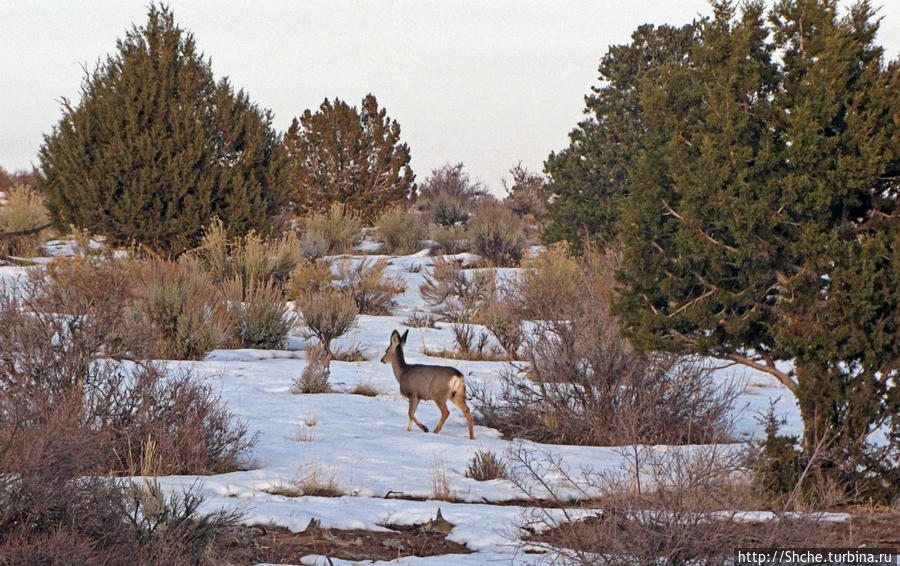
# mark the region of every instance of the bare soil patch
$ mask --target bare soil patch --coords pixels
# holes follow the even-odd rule
[[[229,564],[253,564],[261,562],[278,563],[298,563],[302,556],[313,554],[348,560],[391,560],[406,556],[422,557],[449,554],[467,554],[473,552],[465,546],[445,539],[453,526],[440,516],[423,524],[409,525],[384,525],[391,532],[380,532],[355,529],[350,530],[322,528],[315,519],[306,530],[300,533],[293,533],[281,527],[244,527],[229,545]]]

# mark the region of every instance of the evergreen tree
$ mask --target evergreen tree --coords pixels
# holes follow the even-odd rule
[[[301,117],[294,119],[285,137],[284,143],[290,158],[292,195],[297,212],[302,215],[329,209],[333,203],[341,203],[368,222],[386,209],[412,199],[415,193],[414,175],[409,165],[410,153],[408,146],[400,143],[400,125],[395,121],[388,118],[385,109],[379,109],[376,97],[370,94],[363,99],[359,110],[336,98],[333,103],[326,98],[316,114],[307,109]]]
[[[145,27],[134,27],[117,44],[117,50],[84,79],[80,104],[74,108],[64,101],[64,115],[40,148],[40,183],[47,196],[47,206],[59,227],[71,224],[107,236],[115,243],[137,242],[163,252],[176,254],[197,243],[204,228],[215,215],[222,219],[230,236],[268,228],[271,217],[288,201],[284,186],[286,160],[278,137],[271,126],[271,114],[256,107],[243,91],[235,92],[226,78],[215,82],[210,63],[198,52],[192,35],[176,25],[169,9],[151,5]]]
[[[628,336],[641,349],[700,353],[751,366],[776,376],[796,394],[804,422],[804,447],[807,458],[824,445],[832,458],[818,467],[849,490],[900,490],[900,389],[893,385],[900,376],[900,247],[900,66],[895,60],[885,65],[881,48],[873,44],[878,22],[868,2],[859,2],[842,18],[835,0],[782,0],[767,14],[762,2],[745,3],[739,14],[730,2],[714,3],[714,16],[699,22],[682,56],[659,59],[648,41],[631,45],[655,68],[637,79],[627,93],[634,105],[627,128],[628,152],[611,142],[613,134],[594,130],[588,147],[570,146],[570,160],[585,177],[564,177],[575,188],[557,192],[556,210],[589,205],[569,195],[606,194],[599,206],[605,221],[592,226],[592,236],[622,245],[617,308]],[[618,107],[594,109],[610,113],[594,120],[596,130],[617,124]],[[876,446],[870,442],[872,431],[890,429],[889,442]]]
[[[622,198],[628,194],[630,185],[629,166],[644,141],[639,86],[643,80],[653,81],[665,61],[682,59],[690,47],[695,30],[694,23],[677,28],[665,25],[657,27],[646,23],[632,34],[632,44],[611,47],[599,66],[600,79],[606,85],[593,88],[593,94],[586,97],[585,113],[591,115],[570,133],[570,146],[558,153],[551,153],[545,164],[545,171],[551,177],[547,189],[555,197],[550,203],[548,211],[549,224],[543,235],[547,241],[567,240],[580,249],[585,236],[608,243],[616,242],[618,210]]]

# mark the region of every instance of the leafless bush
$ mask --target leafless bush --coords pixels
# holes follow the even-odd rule
[[[341,336],[356,326],[358,319],[358,311],[356,303],[349,294],[337,291],[330,290],[320,293],[309,293],[298,299],[298,306],[304,322],[309,329],[310,333],[318,338],[330,358],[334,359],[334,353],[331,348],[331,341]]]
[[[126,283],[115,284],[124,272],[116,265],[101,265],[95,270],[85,261],[52,265],[44,275],[29,279],[29,295],[0,292],[0,432],[11,422],[20,429],[42,426],[42,419],[48,418],[42,408],[49,406],[66,407],[82,436],[95,440],[100,451],[91,458],[106,473],[123,472],[130,462],[138,461],[140,447],[149,438],[165,448],[167,470],[177,473],[210,473],[236,469],[240,456],[250,445],[244,426],[236,422],[207,385],[189,374],[166,375],[161,368],[149,363],[126,364],[109,358],[130,357],[148,347],[129,332],[131,311],[118,300],[130,293]],[[107,290],[109,302],[105,309],[97,300],[101,290]],[[27,432],[19,429],[20,438],[31,438]],[[97,283],[96,289],[86,283]]]
[[[718,385],[709,371],[698,360],[662,355],[637,355],[620,333],[617,321],[608,310],[612,281],[608,260],[605,256],[588,257],[577,269],[578,284],[568,296],[553,290],[549,295],[522,293],[523,302],[537,296],[538,301],[521,305],[522,312],[538,315],[521,348],[529,364],[525,378],[513,367],[501,375],[502,389],[494,399],[484,391],[475,393],[483,424],[502,430],[507,435],[544,442],[570,444],[615,445],[634,441],[665,444],[689,444],[727,441],[730,437],[729,409],[740,391],[736,385]],[[521,285],[531,284],[528,278]]]
[[[421,241],[427,237],[427,228],[425,223],[419,215],[401,208],[393,208],[383,213],[376,221],[377,230],[376,237],[384,246],[384,251],[389,254],[406,254],[418,251]]]
[[[433,222],[446,227],[452,226],[459,222],[465,222],[469,217],[480,199],[489,194],[485,186],[478,182],[472,182],[465,171],[462,162],[452,166],[448,164],[432,171],[431,176],[424,181],[419,188],[418,208],[430,214]]]
[[[231,329],[231,343],[236,347],[270,349],[282,348],[288,335],[295,323],[294,313],[288,313],[280,290],[272,280],[267,281],[257,280],[245,286],[239,276],[223,283],[223,291],[233,322]]]
[[[492,300],[495,293],[495,276],[492,270],[475,270],[467,273],[454,263],[436,257],[432,273],[425,276],[424,282],[419,288],[421,294],[426,303],[439,309],[442,314],[452,322],[471,322]]]
[[[737,546],[811,545],[811,519],[789,519],[778,515],[768,523],[751,524],[742,519],[742,509],[753,509],[758,502],[751,490],[746,489],[745,454],[733,447],[717,445],[660,449],[634,446],[631,453],[624,453],[629,464],[622,470],[601,472],[585,471],[575,475],[560,460],[539,454],[521,445],[512,453],[514,465],[511,481],[539,502],[548,501],[531,514],[528,530],[541,533],[530,538],[528,545],[541,547],[561,563],[592,565],[692,564],[709,565],[727,563]],[[566,499],[561,486],[575,487],[578,497],[594,497],[604,509],[600,515],[576,514],[564,508],[550,509]]]
[[[429,313],[424,313],[414,312],[401,323],[405,326],[416,328],[436,328],[437,319]]]
[[[479,314],[479,319],[504,350],[511,360],[520,359],[520,350],[525,338],[522,326],[521,314],[510,299],[504,298],[490,302],[486,308]]]
[[[302,254],[307,261],[314,261],[320,259],[329,254],[330,244],[323,231],[318,229],[308,229],[304,231],[299,242]]]
[[[469,223],[473,251],[481,256],[489,263],[496,266],[518,266],[522,258],[526,241],[523,221],[503,204],[495,201],[486,201],[479,206],[474,220]]]
[[[337,269],[340,289],[350,294],[355,302],[360,314],[377,315],[389,314],[395,296],[405,291],[406,286],[404,279],[397,277],[389,277],[384,273],[388,263],[382,259],[376,261],[364,259],[360,261],[352,260],[339,262]]]
[[[477,450],[466,469],[465,476],[480,481],[485,481],[497,479],[507,479],[508,475],[506,465],[502,457],[489,450]]]

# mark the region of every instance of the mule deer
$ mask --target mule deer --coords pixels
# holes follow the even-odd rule
[[[438,434],[449,415],[446,403],[448,399],[461,409],[467,420],[470,439],[474,439],[473,423],[470,411],[466,404],[466,391],[463,375],[454,367],[416,364],[406,364],[402,348],[406,342],[408,330],[401,336],[395,329],[391,334],[389,346],[380,362],[392,364],[395,377],[399,383],[401,394],[409,400],[409,417],[408,432],[414,421],[426,434],[429,429],[414,416],[420,400],[433,400],[437,405],[441,413],[441,419],[433,432]]]

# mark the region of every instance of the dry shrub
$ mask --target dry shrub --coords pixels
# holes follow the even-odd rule
[[[291,273],[286,289],[287,295],[292,298],[296,298],[308,293],[320,292],[330,287],[332,280],[332,273],[330,263],[320,258],[313,260],[300,262]]]
[[[161,367],[150,363],[127,364],[109,359],[113,356],[134,358],[149,347],[141,338],[141,326],[134,323],[127,268],[113,262],[94,266],[83,260],[52,263],[46,271],[36,271],[26,282],[25,292],[15,295],[5,289],[0,297],[0,415],[19,415],[16,427],[41,426],[42,406],[64,406],[85,438],[94,438],[100,450],[91,460],[104,472],[123,472],[140,459],[140,448],[149,438],[166,453],[165,471],[171,473],[215,473],[236,469],[240,456],[250,445],[244,426],[236,422],[209,386],[188,373],[166,375]],[[0,431],[8,423],[5,418],[0,419]]]
[[[450,226],[452,227],[435,230],[431,237],[434,242],[432,253],[437,254],[446,254],[451,255],[471,251],[471,243],[470,236],[466,231],[464,227],[458,226]]]
[[[537,315],[521,349],[529,363],[526,378],[513,368],[501,374],[502,389],[494,399],[484,391],[474,391],[483,424],[500,429],[506,436],[526,438],[541,442],[584,445],[616,445],[635,441],[656,444],[691,444],[729,441],[730,437],[729,409],[740,391],[735,385],[717,385],[710,371],[695,359],[661,355],[638,355],[620,334],[617,321],[609,310],[613,258],[590,252],[578,267],[578,285],[569,297],[555,292],[549,302],[542,293],[537,304],[524,304],[521,310]],[[522,293],[523,302],[531,296]]]
[[[230,341],[234,347],[269,349],[278,349],[283,348],[286,338],[295,325],[294,313],[288,313],[280,290],[273,281],[254,281],[246,285],[238,275],[234,279],[224,282],[223,291],[233,322]]]
[[[356,326],[358,321],[358,309],[355,301],[349,294],[333,290],[329,290],[321,293],[308,293],[301,296],[297,301],[299,311],[302,315],[304,324],[308,327],[310,334],[318,338],[330,360],[334,358],[334,353],[331,348],[331,341],[343,335]]]
[[[439,454],[435,454],[432,459],[430,484],[432,489],[432,499],[449,501],[451,498],[451,491],[445,458]]]
[[[303,496],[322,497],[340,497],[344,494],[337,486],[334,474],[326,472],[315,462],[306,467],[298,476],[290,482],[279,485],[265,491],[269,493],[286,497],[299,497]]]
[[[465,476],[478,481],[487,481],[497,479],[508,479],[508,475],[504,459],[493,452],[485,449],[486,450],[477,450],[466,469]]]
[[[683,564],[710,565],[728,563],[736,547],[813,546],[810,527],[816,518],[793,519],[777,516],[767,525],[750,525],[741,518],[742,509],[754,508],[758,502],[746,487],[746,470],[741,466],[746,456],[732,447],[714,446],[675,448],[636,447],[626,457],[629,463],[624,470],[600,472],[584,471],[576,476],[560,461],[534,452],[521,445],[512,453],[515,467],[511,477],[514,484],[541,503],[541,509],[531,514],[529,530],[543,533],[530,539],[527,544],[540,547],[561,562],[586,565]],[[564,485],[574,486],[581,497],[599,497],[603,511],[600,515],[576,517],[566,509],[548,510],[548,498],[554,507],[566,500],[559,488]]]
[[[337,267],[339,283],[341,290],[350,294],[356,304],[360,314],[375,315],[388,315],[395,296],[404,292],[406,287],[405,282],[401,277],[389,277],[385,273],[388,263],[383,259],[376,260],[365,259],[361,260],[349,260],[340,262]]]
[[[299,242],[302,254],[307,261],[314,261],[328,255],[330,246],[329,242],[324,234],[321,230],[305,230]]]
[[[489,335],[473,325],[467,324],[452,324],[451,328],[457,347],[453,350],[442,349],[438,350],[426,348],[425,355],[454,359],[477,361],[506,361],[510,359],[507,353],[498,348],[491,341]]]
[[[427,227],[421,216],[401,208],[393,208],[381,214],[376,221],[376,240],[383,244],[383,250],[389,254],[408,254],[418,251],[421,241],[427,237]]]
[[[219,283],[238,278],[246,285],[256,282],[273,282],[277,285],[283,285],[296,265],[304,259],[297,238],[291,232],[281,239],[264,239],[252,231],[244,237],[229,239],[223,223],[216,217],[207,229],[200,246],[191,252],[210,273],[215,281]]]
[[[425,275],[423,284],[418,288],[426,303],[438,309],[441,314],[452,322],[470,322],[494,299],[496,289],[496,277],[492,270],[475,270],[467,272],[454,263],[436,257],[432,273]]]
[[[524,264],[525,269],[518,282],[507,295],[517,306],[522,318],[533,320],[544,320],[559,314],[559,309],[578,296],[578,291],[583,283],[582,267],[578,259],[572,256],[569,244],[563,241],[548,247],[544,252],[529,260]],[[597,252],[589,251],[586,260],[597,263],[601,260],[593,256]]]
[[[431,313],[426,313],[414,312],[401,323],[405,326],[416,328],[437,328],[437,319]]]
[[[47,225],[49,221],[49,216],[43,205],[43,200],[32,188],[25,185],[20,185],[12,188],[9,192],[6,206],[0,208],[0,234],[28,231]],[[37,255],[43,238],[39,232],[8,238],[0,239],[0,254],[5,255],[32,256]]]
[[[307,363],[300,377],[296,378],[292,381],[292,392],[299,394],[313,394],[328,393],[332,391],[329,383],[331,358],[321,343],[309,344],[305,347]],[[317,423],[314,418],[306,421],[307,426],[313,426]]]
[[[446,164],[442,168],[433,170],[430,176],[420,185],[417,207],[429,214],[433,222],[442,226],[447,227],[467,220],[480,200],[489,194],[485,186],[478,182],[472,182],[465,171],[462,162],[455,165]]]
[[[523,332],[521,314],[519,310],[508,297],[499,300],[490,302],[479,315],[480,321],[500,345],[510,359],[520,359],[520,350],[525,338]]]
[[[159,343],[153,353],[154,357],[174,359],[201,359],[211,350],[224,346],[227,342],[233,318],[211,276],[191,256],[184,256],[178,261],[152,259],[135,269],[138,280],[138,306],[159,334]]]
[[[518,266],[521,261],[526,243],[525,227],[524,222],[507,207],[497,201],[487,201],[479,206],[475,219],[470,222],[468,226],[471,236],[473,252],[481,256],[489,263],[496,266]]]
[[[370,384],[358,384],[352,389],[348,393],[358,395],[369,397],[375,397],[381,393]]]
[[[311,234],[312,240],[307,240],[304,235],[304,255],[308,258],[314,259],[322,256],[316,256],[311,248],[317,248],[322,244],[310,245],[315,241],[328,243],[325,255],[341,254],[349,252],[362,238],[362,224],[345,206],[339,203],[335,203],[325,212],[311,215],[303,220],[305,232]]]

